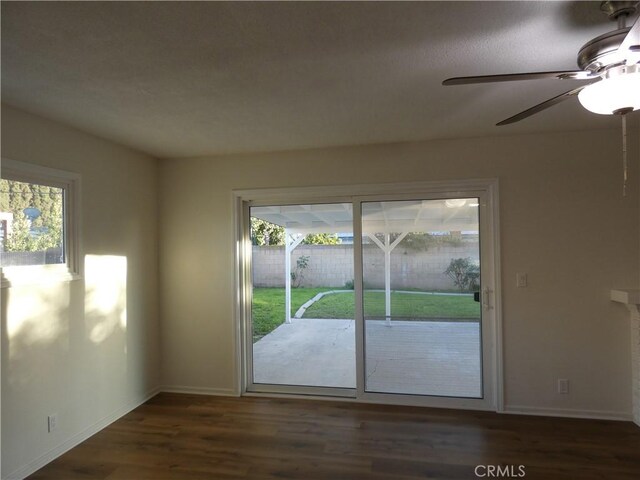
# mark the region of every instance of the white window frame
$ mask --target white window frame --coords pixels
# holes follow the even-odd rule
[[[328,394],[335,399],[347,397],[358,402],[412,405],[497,411],[504,411],[502,334],[500,244],[498,179],[472,179],[465,180],[313,187],[274,188],[233,191],[235,263],[235,297],[233,301],[236,323],[237,354],[236,359],[236,392],[241,395],[288,395],[321,398]],[[491,259],[483,265],[483,284],[488,287],[486,300],[483,304],[483,318],[487,319],[488,327],[483,333],[491,339],[489,350],[483,347],[483,369],[492,370],[483,380],[484,397],[480,399],[384,394],[365,392],[363,388],[363,326],[356,321],[356,353],[357,389],[331,389],[320,387],[292,387],[275,385],[261,386],[252,383],[250,318],[251,304],[251,245],[249,231],[249,206],[303,203],[318,203],[353,202],[355,215],[359,217],[362,202],[386,196],[390,199],[412,198],[417,195],[426,198],[475,196],[481,199],[480,214],[483,218],[481,225],[485,237],[492,240],[482,245],[483,257]],[[355,295],[362,291],[361,252],[355,251],[354,277],[358,279],[359,285]],[[362,298],[356,297],[356,317],[361,318]],[[360,233],[360,226],[354,222],[354,238]]]
[[[37,265],[0,267],[1,283],[2,289],[16,285],[39,283],[53,281],[69,281],[81,278],[80,247],[79,235],[80,225],[79,199],[80,195],[80,174],[3,158],[2,158],[0,173],[1,179],[44,185],[64,189],[63,217],[64,223],[64,237],[63,241],[65,258],[65,263],[52,265]]]

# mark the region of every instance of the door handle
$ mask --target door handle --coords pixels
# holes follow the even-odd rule
[[[493,291],[487,287],[484,287],[482,291],[482,307],[488,310],[494,308],[491,306],[490,299],[490,295]]]

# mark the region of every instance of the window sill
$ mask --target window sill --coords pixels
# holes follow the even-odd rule
[[[4,268],[0,274],[0,288],[7,288],[30,285],[53,283],[63,283],[78,280],[82,278],[80,274],[69,271],[66,266],[56,266],[53,268],[46,266],[27,266],[25,267],[12,267]]]

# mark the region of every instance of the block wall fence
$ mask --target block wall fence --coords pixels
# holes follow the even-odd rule
[[[444,245],[434,246],[425,251],[417,251],[399,246],[391,253],[391,289],[456,290],[452,281],[444,272],[452,259],[469,257],[474,261],[479,261],[479,244],[475,241],[452,245]],[[344,288],[346,283],[354,281],[353,245],[301,245],[292,251],[291,265],[294,269],[297,259],[303,256],[309,256],[308,266],[303,272],[303,279],[300,286],[307,287],[337,287]],[[257,287],[284,287],[285,279],[285,253],[284,246],[253,246],[252,255],[253,285]],[[384,255],[381,249],[375,245],[363,245],[364,284],[366,288],[384,288]]]

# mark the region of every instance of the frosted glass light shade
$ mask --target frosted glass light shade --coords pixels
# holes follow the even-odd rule
[[[579,92],[578,97],[580,102],[584,108],[594,113],[601,114],[612,114],[621,109],[632,108],[634,111],[640,109],[640,70],[609,77],[605,77],[602,81],[589,85]]]

